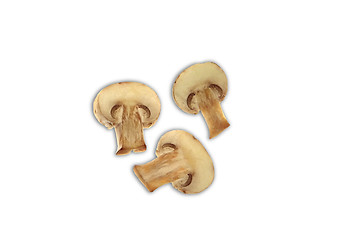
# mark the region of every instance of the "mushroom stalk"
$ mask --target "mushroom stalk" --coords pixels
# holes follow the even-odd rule
[[[174,182],[181,179],[186,179],[190,173],[190,168],[185,163],[182,159],[181,153],[180,155],[177,149],[173,151],[165,154],[164,154],[153,160],[143,165],[137,165],[133,167],[134,172],[139,179],[145,186],[150,192],[152,192],[159,187],[165,184],[169,183]]]
[[[222,110],[217,94],[215,94],[211,88],[207,88],[202,91],[197,92],[197,98],[199,107],[208,126],[210,135],[210,139],[216,136],[222,132],[225,129],[230,126],[230,125],[226,119]]]
[[[135,152],[141,152],[146,150],[146,147],[143,136],[143,127],[142,123],[137,107],[130,107],[126,106],[123,110],[122,119],[121,123],[117,125],[115,129],[117,140],[118,146],[117,155],[121,155],[128,154],[132,150]]]

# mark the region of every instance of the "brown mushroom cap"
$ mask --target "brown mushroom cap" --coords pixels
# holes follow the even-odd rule
[[[179,108],[188,113],[195,114],[199,113],[199,108],[196,103],[193,97],[197,92],[209,87],[213,89],[218,92],[220,102],[224,99],[227,92],[227,79],[225,74],[223,70],[216,64],[212,62],[206,62],[192,65],[186,69],[179,75],[174,84],[172,89],[173,97],[175,101]],[[191,106],[188,105],[188,102],[192,100]]]

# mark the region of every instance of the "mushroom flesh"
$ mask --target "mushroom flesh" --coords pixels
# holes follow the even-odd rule
[[[210,139],[218,135],[225,129],[230,126],[224,115],[223,111],[220,105],[220,103],[225,97],[227,90],[227,79],[224,71],[216,64],[211,62],[202,63],[193,65],[184,70],[177,78],[172,88],[173,97],[178,107],[184,111],[191,114],[196,114],[201,111],[209,129]]]
[[[93,104],[93,111],[95,116],[99,122],[109,129],[115,128],[118,147],[116,154],[119,155],[129,154],[132,150],[135,152],[142,152],[146,150],[143,134],[143,128],[149,128],[155,123],[159,116],[160,112],[160,101],[156,93],[149,87],[141,83],[133,82],[120,82],[107,86],[98,93]]]
[[[188,194],[199,193],[208,187],[212,182],[214,178],[214,169],[212,160],[202,144],[191,134],[182,130],[174,130],[166,133],[159,140],[156,151],[157,158],[143,165],[136,165],[133,169],[135,174],[150,192],[167,183],[172,183],[173,187],[182,192]]]

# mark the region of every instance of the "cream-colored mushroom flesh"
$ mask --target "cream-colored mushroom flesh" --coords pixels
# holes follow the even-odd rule
[[[173,97],[178,107],[187,113],[196,114],[201,111],[209,129],[210,137],[211,139],[219,134],[230,125],[225,117],[222,109],[220,103],[224,99],[227,92],[227,79],[224,71],[216,64],[211,62],[202,63],[193,65],[184,70],[177,78],[173,86],[172,93],[173,91]]]
[[[120,82],[108,86],[101,90],[96,97],[93,104],[93,108],[94,114],[98,121],[109,129],[115,128],[118,147],[116,154],[120,155],[129,154],[132,150],[135,152],[142,152],[146,150],[143,134],[143,128],[149,128],[155,123],[159,116],[160,112],[160,101],[156,93],[149,87],[143,84],[135,82]]]
[[[212,160],[202,144],[191,134],[182,130],[173,130],[163,135],[160,139],[157,146],[156,153],[157,158],[143,165],[136,165],[133,169],[135,174],[150,192],[167,183],[172,183],[173,186],[180,191],[187,194],[199,193],[208,187],[212,182],[214,178],[214,169]]]

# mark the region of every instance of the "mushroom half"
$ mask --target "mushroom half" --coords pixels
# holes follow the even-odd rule
[[[182,192],[188,194],[199,193],[208,187],[212,182],[214,178],[214,169],[212,160],[202,144],[191,134],[182,130],[174,130],[168,132],[161,137],[157,145],[156,154],[157,158],[143,165],[136,165],[133,169],[135,174],[150,192],[167,183],[172,183],[173,187]]]
[[[120,82],[107,86],[98,93],[93,104],[93,111],[96,118],[99,122],[109,129],[115,128],[118,147],[116,154],[120,155],[129,154],[132,150],[135,152],[142,152],[146,150],[143,134],[143,128],[149,128],[155,123],[159,116],[160,112],[160,101],[154,90],[144,84],[135,82]]]
[[[227,90],[227,79],[224,71],[216,64],[211,62],[207,62],[193,65],[184,70],[177,78],[172,88],[173,97],[178,107],[184,111],[191,114],[196,114],[201,111],[209,129],[210,139],[218,135],[225,129],[230,126],[224,115],[223,111],[219,103],[225,98]]]

